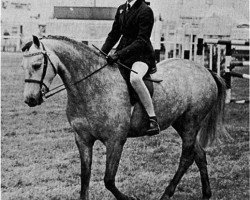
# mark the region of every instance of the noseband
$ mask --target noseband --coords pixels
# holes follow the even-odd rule
[[[43,49],[44,50],[36,53],[24,54],[24,57],[30,57],[38,55],[41,55],[41,53],[44,57],[43,74],[42,72],[41,80],[31,79],[25,79],[25,83],[36,83],[40,85],[40,91],[42,87],[42,86],[46,86],[45,87],[48,93],[49,89],[48,86],[44,83],[44,79],[46,75],[48,64],[48,59],[53,69],[55,74],[57,74],[56,68],[55,67],[49,57],[45,49],[44,45],[40,42],[42,46]]]

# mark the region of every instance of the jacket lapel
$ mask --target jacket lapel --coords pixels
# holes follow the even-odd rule
[[[121,26],[124,26],[126,14],[126,4],[124,4],[119,11],[120,13]]]
[[[143,1],[144,0],[136,0],[136,1],[129,11],[124,15],[126,15],[124,23],[127,25],[131,19],[135,18],[134,17],[137,13],[138,8],[139,8]]]

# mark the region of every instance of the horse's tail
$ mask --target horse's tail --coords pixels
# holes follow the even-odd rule
[[[224,127],[224,113],[225,105],[226,89],[226,85],[223,79],[213,72],[209,70],[213,77],[217,85],[218,91],[218,95],[216,100],[212,108],[207,115],[203,121],[197,137],[198,141],[202,147],[206,147],[207,145],[212,143],[216,137],[217,132],[219,132],[222,134],[227,134],[227,133]]]

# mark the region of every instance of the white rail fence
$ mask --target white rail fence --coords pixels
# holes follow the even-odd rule
[[[22,41],[20,36],[2,36],[1,39],[1,51],[6,52],[4,51],[11,52],[16,52],[21,50]]]
[[[29,39],[20,37],[21,36],[2,36],[1,39],[1,51],[4,52],[20,52],[22,47],[29,41],[31,40],[31,36]],[[75,40],[77,40],[76,41],[84,43],[91,47],[92,47],[92,44],[100,48],[101,48],[104,43],[106,38],[96,39],[83,38],[75,37],[68,37]],[[114,50],[116,47],[115,45]],[[152,42],[153,44],[155,43],[153,42]]]
[[[4,52],[20,52],[23,45],[25,45],[25,43],[29,41],[27,38],[23,38],[19,36],[2,36],[1,39],[1,51]],[[77,41],[82,42],[90,46],[92,46],[92,44],[96,45],[97,47],[101,47],[103,44],[105,40],[106,39],[94,39],[78,38],[74,38],[70,37],[73,39]]]

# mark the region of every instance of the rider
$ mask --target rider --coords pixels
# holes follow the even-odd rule
[[[112,65],[119,60],[124,64],[131,68],[138,73],[136,74],[127,70],[130,75],[128,74],[132,86],[138,95],[149,117],[149,120],[147,132],[148,135],[153,135],[158,134],[160,130],[155,113],[154,108],[150,94],[147,88],[142,79],[147,74],[151,74],[156,72],[156,68],[154,52],[150,39],[151,34],[154,22],[154,17],[152,9],[148,5],[144,0],[127,0],[127,2],[118,7],[112,29],[109,34],[101,50],[108,54],[113,47],[118,41],[121,38],[120,42],[115,52],[110,54],[107,58],[107,62]]]

